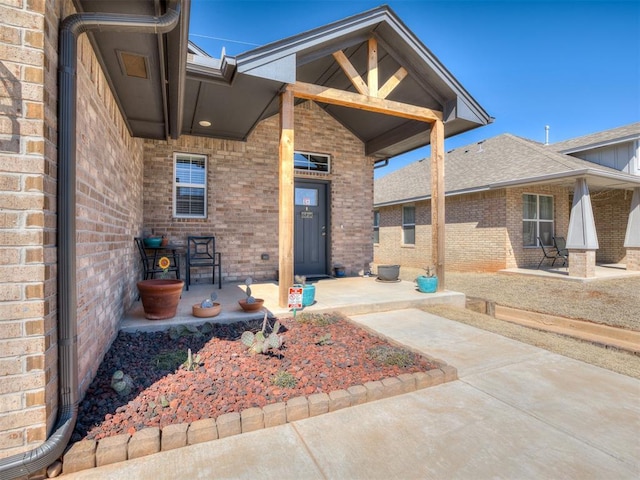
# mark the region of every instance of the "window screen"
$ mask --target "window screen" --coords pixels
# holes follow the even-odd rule
[[[176,154],[174,158],[174,217],[206,218],[206,180],[207,176],[206,167],[206,157],[199,155]]]

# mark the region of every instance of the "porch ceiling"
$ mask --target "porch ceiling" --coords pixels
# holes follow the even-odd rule
[[[451,136],[491,122],[491,118],[423,44],[407,28],[388,7],[380,7],[363,13],[244,53],[235,58],[215,59],[192,55],[187,64],[187,75],[182,134],[245,140],[257,123],[279,112],[279,95],[290,83],[303,82],[355,93],[355,88],[332,55],[341,50],[362,77],[366,78],[368,55],[368,38],[377,39],[380,86],[403,66],[409,73],[386,99],[444,112],[445,136]],[[388,158],[429,144],[430,124],[423,122],[334,105],[320,104],[324,109],[365,144],[366,154],[378,158]],[[204,119],[212,125],[205,128],[198,123]]]
[[[160,16],[181,3],[179,26],[167,34],[152,34],[97,31],[88,34],[115,98],[132,135],[137,137],[163,139],[170,137],[177,138],[182,120],[182,106],[184,91],[190,0],[74,0],[74,5],[79,13],[99,12],[129,15]]]

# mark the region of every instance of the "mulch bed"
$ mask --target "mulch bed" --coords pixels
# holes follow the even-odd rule
[[[80,406],[78,418],[72,441],[84,439],[99,439],[125,433],[131,434],[146,427],[163,427],[170,424],[191,422],[205,418],[216,418],[222,414],[284,401],[299,396],[324,393],[408,373],[431,370],[440,367],[421,355],[397,347],[361,328],[338,314],[303,314],[296,318],[279,318],[284,345],[279,349],[265,354],[251,354],[239,340],[245,330],[256,332],[262,328],[262,320],[229,324],[208,323],[202,326],[173,328],[165,332],[143,333],[119,333],[101,365]],[[113,373],[119,370],[131,378],[133,386],[128,394],[119,395],[111,386]],[[188,348],[193,352],[191,369],[183,365]],[[273,384],[276,378],[295,383],[292,387]],[[268,321],[270,329],[274,323],[273,319]]]

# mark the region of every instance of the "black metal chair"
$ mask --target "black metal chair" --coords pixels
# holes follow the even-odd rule
[[[563,265],[566,265],[566,257],[559,254],[558,249],[554,246],[545,246],[542,241],[543,240],[538,236],[538,242],[543,252],[543,257],[539,263],[537,268],[538,270],[546,258],[552,260],[552,268],[555,264],[555,261],[559,259],[563,259]]]
[[[563,266],[567,266],[568,262],[569,253],[566,247],[566,241],[564,237],[558,237],[554,236],[553,239],[554,246],[557,251],[558,256],[563,259]]]
[[[216,274],[215,270],[218,269],[218,279],[219,289],[221,289],[221,253],[216,251],[215,246],[215,237],[211,236],[189,236],[187,240],[186,267],[186,289],[189,290],[189,286],[191,282],[191,268],[212,267],[212,283],[215,284]]]
[[[159,267],[156,260],[157,255],[153,256],[148,255],[146,247],[142,238],[136,237],[134,239],[138,249],[143,269],[143,279],[146,280],[150,278],[155,278],[155,274],[160,274],[165,273],[165,270]],[[177,255],[175,254],[166,256],[174,258],[166,272],[176,272],[176,278],[180,279],[179,262]]]

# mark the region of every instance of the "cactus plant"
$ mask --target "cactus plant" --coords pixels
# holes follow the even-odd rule
[[[265,311],[262,329],[254,334],[252,331],[244,331],[239,341],[248,348],[250,353],[266,353],[270,350],[277,350],[283,345],[283,337],[278,335],[281,327],[280,321],[276,321],[270,333],[266,335],[266,331],[268,322],[268,313]]]
[[[252,279],[253,278],[249,277],[245,280],[246,290],[246,294],[247,296],[246,303],[250,304],[255,303],[255,299],[252,295],[252,292],[250,286],[252,283]]]
[[[129,395],[133,389],[134,383],[131,377],[127,374],[126,374],[121,370],[117,370],[112,377],[111,386],[116,392],[120,396],[125,397]]]

